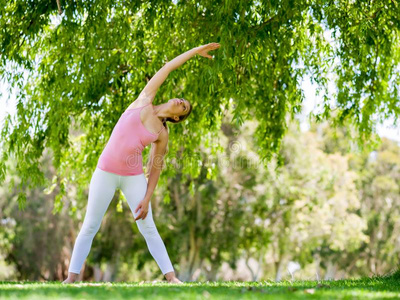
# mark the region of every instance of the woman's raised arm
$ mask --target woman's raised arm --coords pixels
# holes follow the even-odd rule
[[[140,94],[139,98],[143,97],[146,102],[152,102],[159,88],[166,79],[168,77],[169,73],[176,69],[188,60],[197,54],[211,59],[212,57],[206,53],[211,50],[218,49],[220,45],[217,43],[211,43],[198,47],[196,47],[176,57],[172,60],[164,65],[151,79],[147,84]]]

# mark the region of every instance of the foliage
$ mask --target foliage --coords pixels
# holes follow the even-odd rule
[[[375,123],[374,114],[386,118],[399,115],[398,95],[399,77],[399,4],[395,1],[338,1],[323,0],[311,1],[284,0],[280,1],[132,1],[108,0],[61,2],[62,15],[57,17],[57,1],[0,1],[0,45],[1,53],[0,76],[19,89],[16,119],[7,116],[2,132],[2,153],[0,161],[0,182],[4,182],[7,170],[6,161],[14,154],[21,186],[27,183],[32,187],[44,183],[49,185],[39,162],[45,148],[51,149],[57,173],[53,181],[59,186],[55,211],[60,210],[67,190],[72,184],[86,186],[100,154],[121,114],[138,95],[147,82],[164,63],[190,48],[213,41],[221,43],[213,61],[197,57],[172,73],[157,94],[156,105],[178,95],[191,101],[194,109],[190,118],[183,124],[171,127],[168,159],[172,159],[180,151],[196,160],[183,168],[184,174],[196,177],[200,172],[200,158],[198,145],[208,145],[214,158],[222,150],[213,141],[221,127],[222,117],[229,105],[235,107],[231,122],[241,125],[247,119],[256,119],[258,123],[254,136],[259,154],[266,164],[281,147],[281,141],[287,129],[287,121],[300,111],[303,97],[299,82],[307,72],[322,90],[327,86],[328,73],[332,67],[337,75],[337,108],[330,107],[329,98],[325,95],[324,112],[316,116],[317,120],[331,119],[336,126],[348,119],[358,127],[361,142],[371,146],[375,144],[369,139]],[[330,45],[324,36],[324,30],[332,30],[337,46]],[[168,169],[161,175],[167,178],[174,175],[175,171],[171,164],[167,164]],[[20,190],[18,199],[20,208],[25,206],[26,194]],[[331,110],[339,111],[335,118],[330,115]],[[23,79],[24,71],[29,75],[26,83]],[[79,188],[78,193],[83,200],[83,188]],[[216,173],[217,169],[210,166],[211,172]]]
[[[54,205],[53,200],[54,194],[43,194],[43,187],[38,187],[34,189],[23,188],[30,200],[22,212],[19,208],[16,199],[18,191],[12,189],[14,180],[17,184],[20,180],[16,175],[16,168],[15,161],[10,160],[9,164],[11,176],[7,177],[6,184],[0,188],[0,218],[2,225],[0,229],[1,254],[0,258],[6,262],[16,270],[15,275],[18,279],[27,280],[46,280],[49,278],[59,278],[66,270],[64,260],[68,252],[67,246],[70,240],[70,230],[72,226],[72,217],[73,213],[70,209],[69,205],[65,205],[60,213],[55,216],[52,212]],[[49,167],[46,170],[46,176],[51,177],[55,170],[51,166],[49,153],[45,153],[42,164]],[[68,192],[72,195],[73,191]]]
[[[365,153],[357,151],[346,127],[335,131],[325,123],[313,126],[309,132],[300,132],[297,123],[291,123],[282,144],[283,166],[277,170],[275,157],[265,169],[256,151],[254,135],[257,125],[255,121],[247,121],[241,126],[229,124],[230,114],[223,121],[217,142],[224,150],[215,161],[207,145],[200,145],[201,163],[200,173],[194,177],[183,174],[182,169],[192,163],[192,158],[177,154],[172,163],[176,173],[157,189],[152,201],[154,219],[180,280],[229,280],[228,276],[239,277],[241,260],[257,259],[257,269],[248,265],[253,280],[286,278],[284,270],[289,260],[300,262],[302,270],[295,276],[299,278],[315,277],[315,265],[320,266],[321,275],[334,277],[364,276],[388,272],[398,264],[400,250],[397,245],[399,206],[399,146],[385,138],[375,152]],[[19,182],[15,168],[15,161],[10,160],[12,173],[0,191],[0,220],[8,220],[9,226],[0,227],[2,253],[6,255],[8,263],[16,266],[21,278],[61,279],[65,276],[74,242],[83,220],[86,202],[77,202],[78,185],[70,184],[62,212],[54,219],[51,214],[54,207],[52,200],[57,190],[42,192],[43,186],[39,189],[24,188],[30,200],[24,211],[19,212],[16,200],[19,191],[14,190],[12,181]],[[139,232],[122,193],[116,193],[93,244],[84,269],[84,278],[92,278],[97,268],[112,268],[110,280],[116,281],[158,279],[162,277]],[[45,178],[52,178],[56,171],[51,166],[51,155],[47,153],[46,160],[41,161],[48,171]],[[219,171],[214,175],[209,169],[214,163]],[[235,272],[231,275],[224,274],[227,265]],[[83,186],[83,195],[87,200],[88,186]],[[30,253],[37,253],[35,263],[30,260]]]

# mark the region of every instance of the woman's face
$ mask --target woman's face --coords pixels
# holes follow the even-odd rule
[[[178,116],[186,115],[188,113],[190,106],[189,102],[187,100],[180,98],[173,98],[168,101],[170,108],[170,112],[175,115]]]

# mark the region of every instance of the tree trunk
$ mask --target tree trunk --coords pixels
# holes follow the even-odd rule
[[[336,270],[337,268],[336,264],[331,261],[333,260],[329,260],[327,266],[327,270],[324,277],[325,280],[330,280],[335,279]]]
[[[101,269],[99,264],[95,264],[93,267],[94,275],[93,273],[94,281],[98,282],[101,281],[102,281],[103,275],[103,273]]]
[[[216,281],[217,279],[218,272],[219,270],[220,264],[215,262],[211,262],[210,267],[210,269],[208,270],[205,268],[203,268],[204,274],[205,272],[206,280],[211,281]]]
[[[280,259],[279,261],[275,263],[276,269],[276,274],[275,281],[277,281],[277,282],[281,280],[282,276],[283,269],[284,263],[283,259]]]
[[[247,257],[245,261],[245,263],[247,267],[251,273],[252,279],[252,281],[258,281],[259,279],[262,268],[263,254],[262,248],[259,253],[258,262],[257,267],[255,271],[253,271],[248,262],[248,261],[250,258],[251,257]]]
[[[316,276],[316,280],[320,280],[321,276],[320,275],[320,265],[321,259],[319,254],[317,252],[314,256]]]
[[[177,220],[179,221],[183,219],[184,209],[184,208],[181,201],[180,202],[180,197],[177,185],[175,183],[173,186],[173,197],[176,203],[177,213]]]
[[[200,237],[198,238],[195,237],[195,230],[193,226],[190,226],[189,229],[190,238],[189,247],[189,253],[186,255],[181,257],[180,262],[180,267],[179,278],[184,281],[193,281],[193,274],[195,270],[199,268],[200,262],[199,251],[202,241]]]
[[[255,272],[253,270],[249,264],[249,261],[250,257],[248,256],[246,256],[245,260],[245,264],[248,270],[250,271],[253,282],[254,280],[254,279],[256,276]]]
[[[105,272],[104,271],[103,281],[108,282],[112,282],[114,279],[115,269],[115,263],[111,262],[107,262],[107,266]]]
[[[188,257],[189,256],[182,256],[180,260],[180,265],[179,278],[183,281],[191,281],[194,279],[192,278],[193,276],[194,271],[195,270],[191,269],[191,263]]]

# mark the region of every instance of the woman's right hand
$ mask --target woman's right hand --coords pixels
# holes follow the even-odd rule
[[[208,43],[210,44],[203,45],[199,47],[198,46],[198,51],[197,53],[201,56],[206,57],[210,59],[214,58],[206,52],[217,49],[221,46],[220,45],[219,43]]]
[[[137,217],[136,216],[135,221],[139,220],[140,219],[145,219],[148,213],[149,209],[149,201],[145,199],[143,199],[138,205],[135,211],[136,214],[140,209],[141,211]]]

